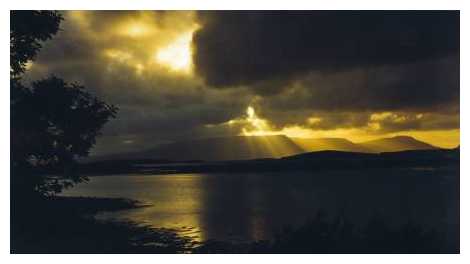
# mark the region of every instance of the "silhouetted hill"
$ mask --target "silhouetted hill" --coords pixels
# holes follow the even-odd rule
[[[114,174],[121,173],[144,173],[148,174],[169,173],[191,173],[214,172],[250,172],[273,171],[295,171],[346,170],[376,169],[393,168],[421,168],[425,169],[432,168],[446,167],[458,169],[460,153],[458,149],[447,150],[445,149],[437,149],[433,150],[412,150],[399,152],[367,153],[332,151],[324,151],[304,153],[276,159],[272,158],[262,159],[203,162],[162,164],[139,162],[136,161],[132,162],[114,161],[118,164],[124,165],[118,168],[112,165],[113,161],[103,162],[98,162],[82,165],[82,172],[98,175]]]
[[[369,141],[364,142],[357,144],[368,150],[371,152],[395,152],[409,150],[419,150],[434,149],[438,148],[429,144],[415,139],[415,138],[407,136],[395,136],[397,137],[386,138]]]
[[[396,160],[405,161],[432,160],[459,161],[459,149],[432,149],[430,150],[411,150],[395,152],[369,153],[342,152],[340,151],[324,151],[304,153],[282,158],[281,160],[300,161],[305,160],[313,162],[320,160],[331,161],[331,162],[341,160],[375,160],[373,161],[382,160],[387,160],[385,161]]]
[[[155,147],[140,151],[93,157],[88,161],[121,160],[153,160],[153,163],[165,163],[187,161],[210,161],[233,160],[243,160],[273,158],[279,158],[308,152],[327,151],[336,151],[366,153],[397,152],[398,151],[428,149],[439,149],[431,145],[408,136],[400,136],[369,141],[362,143],[354,143],[346,139],[340,138],[291,138],[281,135],[274,135],[272,136],[242,136],[224,137],[179,141],[155,146]]]
[[[221,160],[240,160],[270,158],[277,158],[285,156],[294,155],[305,151],[287,137],[282,135],[276,136],[253,136],[247,137],[243,136],[225,137],[200,139],[196,140],[181,141],[157,146],[151,149],[139,152],[116,155],[106,158],[109,159],[161,159],[177,161],[194,160],[216,161]]]
[[[340,151],[355,152],[362,152],[367,153],[372,151],[361,145],[352,142],[346,139],[340,138],[291,138],[296,144],[307,152],[319,151],[330,150]]]
[[[342,151],[324,150],[326,151],[318,151],[299,154],[286,157],[284,157],[280,160],[327,160],[329,161],[351,159],[363,159],[368,158],[375,157],[379,154],[373,153],[348,152]]]

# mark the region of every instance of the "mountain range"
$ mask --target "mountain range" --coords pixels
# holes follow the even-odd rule
[[[175,142],[161,145],[142,151],[109,155],[95,158],[95,160],[140,159],[153,159],[177,161],[200,160],[208,161],[231,160],[242,160],[272,158],[278,158],[310,152],[327,151],[336,151],[368,153],[396,152],[410,150],[425,150],[438,149],[437,147],[408,136],[398,136],[389,138],[385,138],[359,143],[355,143],[343,138],[292,138],[282,135],[275,135],[271,136],[241,136],[210,138]]]

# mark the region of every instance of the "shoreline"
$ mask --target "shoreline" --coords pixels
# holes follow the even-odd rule
[[[23,225],[12,227],[11,253],[455,253],[459,253],[458,239],[455,245],[442,245],[441,235],[425,228],[418,223],[411,222],[397,228],[388,227],[386,219],[378,215],[371,219],[367,227],[362,229],[350,223],[347,217],[333,215],[334,221],[329,221],[325,212],[319,211],[316,217],[295,229],[282,229],[273,240],[252,241],[241,243],[236,243],[229,241],[211,240],[197,242],[190,238],[181,236],[167,228],[154,228],[140,223],[110,220],[102,221],[85,215],[94,215],[99,212],[142,208],[139,201],[123,198],[73,197],[55,197],[46,202],[48,209],[35,207],[41,211],[47,210],[44,214],[38,215],[31,223],[31,218],[21,218],[27,220]],[[375,229],[381,234],[387,234],[388,239],[384,241],[382,236],[370,231]]]

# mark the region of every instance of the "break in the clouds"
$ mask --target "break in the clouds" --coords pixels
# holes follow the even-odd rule
[[[459,13],[452,11],[386,12],[346,11],[292,11],[288,12],[238,11],[208,12],[178,11],[64,11],[65,19],[57,36],[46,44],[30,68],[26,80],[32,80],[55,74],[69,81],[79,81],[95,94],[121,108],[117,118],[107,125],[97,148],[105,151],[131,150],[171,140],[231,135],[283,133],[290,136],[314,136],[336,135],[359,141],[366,135],[382,136],[392,133],[415,133],[412,135],[453,131],[454,140],[449,146],[458,144],[459,118]]]

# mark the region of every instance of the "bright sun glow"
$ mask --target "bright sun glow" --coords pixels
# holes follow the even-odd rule
[[[180,72],[190,72],[192,67],[192,56],[191,47],[192,35],[194,31],[190,31],[182,35],[169,45],[157,51],[156,58],[157,62],[163,65],[168,67],[170,70]]]
[[[340,128],[328,130],[317,130],[299,125],[288,125],[281,128],[277,128],[273,127],[269,120],[258,116],[253,106],[249,105],[246,109],[246,113],[241,117],[227,121],[222,124],[240,128],[240,135],[245,136],[261,136],[284,135],[294,140],[301,138],[343,138],[348,139],[354,142],[362,142],[386,137],[401,136],[405,135],[415,137],[416,139],[431,143],[438,147],[449,148],[454,148],[459,145],[460,139],[460,129],[452,130],[420,131],[407,131],[395,133],[382,134],[372,133],[376,128],[373,123],[377,120],[391,117],[399,123],[403,119],[389,113],[381,114],[373,114],[370,118],[372,122],[365,128]],[[307,124],[314,125],[322,121],[320,117],[311,117],[306,120]],[[418,114],[417,117],[422,119],[422,114]],[[267,138],[265,140],[273,140]]]
[[[108,49],[110,50],[105,50],[105,56],[119,62],[123,63],[132,59],[132,54],[128,53],[130,52],[120,51],[122,50]]]
[[[126,24],[124,30],[120,33],[134,38],[138,37],[142,37],[142,36],[150,34],[152,32],[152,28],[144,23],[138,22],[133,22],[135,23]]]
[[[245,136],[262,136],[279,134],[279,132],[273,131],[271,129],[267,121],[267,120],[258,117],[253,107],[252,106],[248,106],[246,112],[247,116],[245,120],[244,121],[248,123],[250,127],[244,127],[241,134]]]

